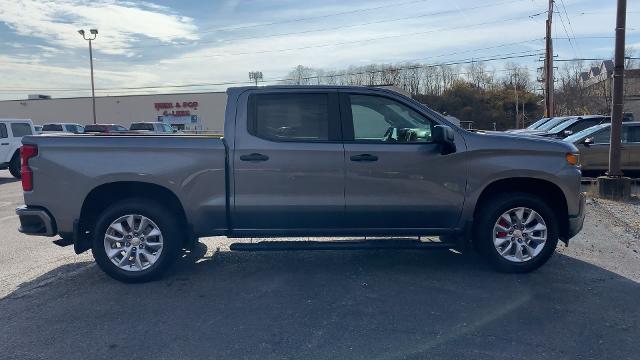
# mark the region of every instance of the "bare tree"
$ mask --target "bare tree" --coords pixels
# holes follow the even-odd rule
[[[300,65],[297,65],[291,72],[287,74],[286,78],[287,79],[283,81],[288,84],[299,85],[309,85],[312,76],[314,76],[314,69]]]
[[[626,47],[625,50],[625,69],[635,69],[640,67],[640,61],[637,60],[639,59],[632,59],[634,58],[636,54],[636,50],[632,47]]]

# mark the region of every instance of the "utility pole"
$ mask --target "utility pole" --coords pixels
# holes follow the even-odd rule
[[[552,21],[554,5],[554,0],[549,0],[548,14],[548,18],[546,21],[546,45],[544,73],[545,73],[545,117],[554,117],[554,101],[553,97],[554,89],[553,62],[553,52],[552,29]]]
[[[515,103],[515,128],[518,129],[519,127],[518,113],[519,111],[519,104],[517,88],[518,76],[518,69],[516,69],[514,73],[514,83]]]
[[[620,165],[621,131],[621,126],[623,114],[624,96],[624,89],[623,85],[624,79],[624,61],[625,39],[626,11],[626,0],[618,0],[616,25],[615,34],[615,53],[613,79],[613,92],[611,120],[611,135],[609,161],[609,167],[607,175],[615,177],[622,176]]]
[[[626,13],[627,0],[617,0],[617,10],[615,36],[615,53],[613,79],[613,94],[611,116],[611,131],[609,161],[609,168],[606,176],[598,178],[598,190],[600,196],[616,200],[628,198],[630,194],[631,179],[623,176],[620,166],[621,146],[621,132],[624,102],[624,60]]]

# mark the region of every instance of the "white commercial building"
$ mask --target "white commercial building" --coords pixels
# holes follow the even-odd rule
[[[133,122],[161,121],[169,124],[178,129],[195,130],[222,131],[227,97],[225,92],[205,92],[203,93],[189,93],[113,96],[104,96],[96,97],[96,115],[97,123],[118,124],[128,127]],[[20,118],[33,120],[34,124],[43,124],[53,122],[88,124],[93,123],[92,106],[92,101],[91,97],[65,98],[44,98],[30,95],[30,99],[22,100],[10,100],[0,101],[0,118]]]

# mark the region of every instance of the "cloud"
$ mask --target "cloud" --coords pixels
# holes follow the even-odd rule
[[[31,0],[0,1],[0,20],[15,31],[19,35],[40,38],[51,44],[69,48],[81,48],[87,45],[79,39],[78,28],[98,28],[100,45],[96,50],[107,54],[118,55],[131,53],[129,46],[142,39],[153,39],[167,43],[178,40],[197,40],[196,27],[191,18],[175,14],[165,7],[146,2],[133,2],[114,0],[97,0],[91,1],[73,0],[40,1]]]
[[[395,63],[413,61],[436,63],[540,49],[543,45],[545,15],[529,17],[546,9],[546,0],[507,0],[478,2],[473,0],[433,1],[393,0],[395,5],[373,10],[361,10],[391,4],[382,0],[303,2],[295,0],[262,0],[258,1],[220,0],[195,4],[184,2],[179,9],[148,2],[129,0],[0,0],[0,21],[8,25],[9,29],[0,26],[0,36],[11,33],[0,60],[0,77],[8,88],[67,88],[82,89],[77,92],[51,92],[52,96],[88,95],[89,81],[87,45],[76,32],[80,28],[98,27],[100,33],[94,47],[94,61],[97,89],[146,86],[247,81],[247,71],[263,71],[265,79],[281,79],[297,64],[329,70],[373,63]],[[613,35],[615,9],[608,7],[601,11],[601,4],[594,0],[565,0],[572,23],[564,20],[568,31],[575,30],[578,56],[590,57],[611,56],[611,51],[603,48],[614,43],[612,39],[592,39],[587,37]],[[559,38],[566,37],[559,14],[555,16],[555,53],[564,59],[576,56],[568,41]],[[489,68],[502,69],[505,62],[514,61],[534,69],[539,65],[537,56],[486,63]],[[204,87],[143,89],[137,93],[212,90],[223,90],[226,85]],[[628,31],[629,46],[638,45],[637,31]],[[0,98],[13,98],[27,93],[0,93]],[[628,17],[628,27],[638,27],[636,18]],[[109,94],[136,93],[130,90],[112,90]],[[481,50],[474,50],[508,43],[512,45]]]

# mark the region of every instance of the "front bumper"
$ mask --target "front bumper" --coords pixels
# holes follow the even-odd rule
[[[21,206],[16,209],[16,213],[19,217],[20,221],[20,226],[18,230],[22,233],[30,235],[47,236],[55,236],[57,232],[54,219],[48,212],[46,209],[35,207]]]
[[[582,230],[584,222],[585,216],[585,209],[586,197],[584,193],[580,193],[579,210],[578,215],[569,215],[569,220],[567,237],[566,241],[578,234]]]

